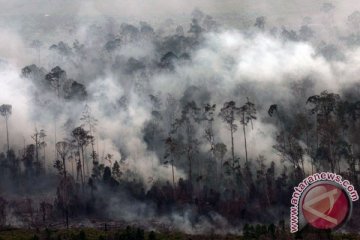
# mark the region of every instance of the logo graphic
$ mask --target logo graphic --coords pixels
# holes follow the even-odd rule
[[[302,201],[302,210],[304,217],[309,224],[316,228],[321,229],[332,229],[341,226],[346,220],[349,215],[351,207],[350,204],[350,200],[347,194],[341,188],[336,186],[330,182],[324,182],[310,187],[308,191],[305,194]]]
[[[352,184],[341,176],[337,174],[329,172],[322,172],[320,173],[315,173],[307,177],[295,187],[291,198],[290,217],[290,232],[294,233],[303,227],[308,224],[317,229],[333,229],[341,227],[350,218],[352,210],[352,202],[359,200],[359,195]]]

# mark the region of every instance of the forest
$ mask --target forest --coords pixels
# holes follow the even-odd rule
[[[83,22],[69,18],[49,32],[49,28],[41,25],[42,19],[21,19],[22,30],[16,33],[0,24],[0,34],[6,33],[11,43],[9,55],[0,56],[0,80],[3,88],[0,101],[0,239],[10,239],[8,233],[16,229],[28,229],[33,239],[91,239],[189,239],[251,239],[287,239],[299,237],[319,239],[315,235],[290,235],[288,230],[290,202],[294,187],[308,175],[322,171],[338,173],[359,189],[360,159],[360,84],[359,80],[360,12],[354,10],[346,15],[344,26],[338,26],[332,21],[338,8],[330,3],[324,3],[319,10],[324,21],[331,22],[328,35],[321,31],[310,17],[304,17],[300,26],[275,25],[264,16],[256,16],[237,29],[228,26],[196,8],[183,24],[169,18],[159,26],[145,22],[127,23],[108,18],[83,26]],[[360,226],[357,220],[360,216],[359,203],[354,201],[352,217],[342,229],[349,239],[355,239]],[[61,232],[67,229],[89,229],[78,232]],[[331,239],[343,239],[336,232]],[[28,34],[36,30],[36,38]]]

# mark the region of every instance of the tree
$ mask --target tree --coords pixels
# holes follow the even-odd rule
[[[358,184],[358,180],[356,168],[356,163],[360,158],[359,149],[360,151],[360,142],[359,133],[358,129],[359,129],[360,109],[360,101],[357,101],[353,102],[348,102],[346,105],[346,119],[348,122],[348,141],[352,143],[350,144],[351,154],[351,158],[349,162],[348,161],[351,173],[353,177],[353,181],[356,185]]]
[[[122,174],[120,167],[120,163],[119,165],[118,161],[115,161],[112,168],[112,175],[114,176],[116,180],[119,180]]]
[[[299,168],[303,170],[303,175],[304,173],[304,161],[303,157],[304,155],[304,151],[299,142],[292,134],[288,134],[285,138],[281,132],[276,138],[276,140],[277,144],[273,146],[280,154],[281,158],[282,156],[282,161],[286,161],[291,163],[293,165],[293,169],[295,169]],[[287,142],[288,147],[285,147],[284,140]]]
[[[38,131],[35,127],[35,131],[33,135],[31,136],[34,141],[35,151],[35,162],[36,164],[39,168],[40,170],[40,166],[41,164],[39,158],[39,150],[41,147],[45,147],[46,144],[43,139],[44,139],[45,135],[46,137],[44,130],[42,130]],[[45,166],[45,161],[44,163],[44,168]]]
[[[62,86],[64,86],[64,82],[66,81],[67,77],[67,75],[65,71],[58,66],[54,67],[49,73],[45,75],[45,83],[46,81],[48,87],[53,90],[55,91],[56,97],[58,102],[60,101],[60,97],[62,92],[60,91]],[[54,111],[54,138],[55,144],[57,141],[57,121],[58,111]],[[57,156],[57,151],[55,146],[55,152]]]
[[[35,148],[34,144],[30,144],[25,147],[22,159],[23,162],[25,167],[25,171],[26,173],[29,177],[33,175],[33,166],[34,158]]]
[[[295,120],[294,127],[292,132],[295,137],[300,139],[303,134],[305,138],[306,147],[304,148],[305,152],[311,159],[312,174],[314,173],[315,161],[316,149],[317,148],[313,146],[316,145],[313,137],[311,137],[309,133],[310,133],[313,127],[313,125],[310,120],[308,116],[308,115],[301,113],[295,115]],[[304,171],[304,166],[303,169]]]
[[[64,141],[61,141],[56,143],[56,148],[59,155],[62,161],[63,169],[63,175],[65,179],[66,177],[66,161],[67,155],[68,155],[71,148],[71,145],[68,143]]]
[[[90,136],[95,136],[94,135],[95,131],[96,131],[97,119],[93,117],[91,111],[91,109],[86,103],[85,108],[80,119],[80,120],[84,122],[84,125],[88,125],[86,126],[88,127]],[[94,147],[95,143],[95,138],[93,137],[90,140],[92,151],[91,156],[93,160],[93,164],[96,165],[98,164],[98,157]]]
[[[65,71],[58,66],[57,66],[51,70],[47,75],[46,73],[45,79],[51,89],[52,88],[55,92],[56,96],[59,98],[61,94],[61,85],[62,87],[67,78],[67,75]]]
[[[47,145],[45,141],[46,134],[45,130],[41,129],[39,133],[40,143],[40,147],[44,148],[43,149],[43,156],[44,172],[46,168],[46,147]]]
[[[6,208],[8,203],[6,200],[1,197],[0,198],[0,227],[5,227],[7,218]]]
[[[184,150],[186,154],[188,162],[188,178],[191,184],[192,180],[192,171],[193,155],[198,152],[198,148],[199,142],[197,138],[196,140],[195,133],[196,131],[195,124],[198,124],[200,121],[200,109],[194,101],[186,103],[183,107],[181,117],[175,120],[174,126],[177,131],[181,126],[184,130],[185,134],[185,139]]]
[[[220,160],[220,179],[219,183],[221,184],[222,183],[223,175],[223,163],[224,157],[227,151],[227,148],[225,144],[223,143],[216,143],[214,147],[214,155],[216,156],[217,160]]]
[[[5,118],[6,128],[7,144],[7,151],[8,153],[10,149],[9,142],[9,136],[8,123],[8,119],[9,117],[12,113],[12,106],[8,104],[4,104],[0,106],[0,114]]]
[[[335,120],[335,117],[340,100],[340,96],[338,94],[330,93],[324,91],[319,95],[315,95],[308,98],[307,104],[313,105],[309,112],[316,116],[316,140],[318,148],[317,149],[317,156],[326,160],[330,163],[331,172],[335,172],[336,165],[336,160],[334,157],[334,144],[339,136],[339,129]]]
[[[212,157],[209,160],[209,165],[211,159],[215,159],[215,141],[213,128],[214,114],[216,107],[216,105],[215,104],[211,105],[212,104],[206,104],[204,107],[204,120],[205,120],[207,125],[206,125],[204,133],[204,137],[207,141],[210,146],[210,150],[209,151]],[[217,167],[215,164],[215,168],[217,172]]]
[[[62,194],[64,204],[66,220],[67,229],[69,225],[69,201],[68,186],[70,182],[70,181],[67,180],[66,161],[66,158],[71,148],[71,145],[68,143],[64,141],[62,141],[56,143],[56,148],[59,155],[62,161],[62,168],[58,168],[59,172],[62,170],[63,170],[62,174],[64,178],[63,177],[64,187],[63,194]],[[57,165],[59,166],[59,164],[57,161]],[[62,186],[58,187],[61,188],[61,187]]]
[[[265,28],[265,17],[261,16],[256,18],[256,22],[255,22],[254,26],[258,28],[258,29],[263,31]]]
[[[197,38],[198,38],[201,33],[203,32],[203,28],[199,25],[199,23],[197,19],[193,18],[191,24],[190,23],[190,28],[188,32],[194,35],[196,39]]]
[[[116,188],[119,184],[118,181],[116,181],[113,177],[111,172],[111,168],[107,166],[108,167],[105,167],[103,174],[103,182],[112,188]]]
[[[75,210],[78,205],[76,205],[76,201],[78,201],[78,197],[76,193],[76,190],[74,181],[72,177],[71,176],[62,177],[57,188],[57,196],[55,200],[55,204],[58,208],[62,210],[64,214],[66,222],[66,227],[69,228],[69,223],[70,209],[71,209]],[[61,176],[63,173],[60,171]]]
[[[165,143],[167,147],[164,158],[167,159],[170,155],[170,160],[172,172],[173,194],[175,199],[175,180],[174,163],[175,157],[179,149],[179,145],[176,141],[175,139],[170,136],[167,139],[166,137]],[[164,164],[166,164],[170,161],[165,161]]]
[[[70,87],[67,93],[66,98],[69,99],[73,100],[77,100],[81,101],[86,99],[87,97],[87,93],[86,89],[84,85],[76,81],[72,81],[71,79],[72,82]]]
[[[255,120],[256,118],[256,113],[255,104],[251,103],[247,98],[247,102],[239,109],[240,120],[240,124],[244,125],[243,126],[244,141],[246,162],[247,164],[248,160],[247,144],[246,137],[246,126],[250,121],[253,129],[253,124],[252,120]]]
[[[90,142],[92,138],[93,137],[88,134],[88,131],[85,130],[81,127],[77,127],[72,131],[72,135],[74,139],[74,142],[76,142],[78,149],[79,154],[81,151],[80,164],[82,158],[82,169],[81,173],[82,177],[82,183],[84,187],[85,179],[85,158],[84,149]]]
[[[230,102],[225,102],[223,106],[220,111],[219,115],[221,118],[228,126],[227,126],[230,132],[231,142],[232,165],[233,168],[235,165],[234,143],[234,132],[238,131],[237,130],[237,126],[235,123],[236,118],[236,114],[239,110],[239,109],[234,101],[228,101]]]

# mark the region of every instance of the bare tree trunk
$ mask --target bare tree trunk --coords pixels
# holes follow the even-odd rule
[[[55,149],[55,157],[57,161],[57,159],[58,153],[56,148],[57,138],[57,124],[56,117],[55,115],[54,124],[54,133],[55,147],[54,145]]]
[[[67,179],[66,164],[65,157],[62,157],[63,165],[63,169],[64,167],[63,171],[65,184],[64,183],[65,187],[65,204],[66,204],[65,209],[66,225],[67,230],[69,227],[69,203],[67,191],[68,191],[68,183]]]
[[[317,121],[318,121],[317,115],[316,114],[315,120],[315,124],[316,138],[316,145],[317,149],[316,149],[317,151],[319,147],[318,134],[318,125]]]
[[[188,160],[188,164],[189,170],[188,169],[189,180],[191,184],[192,182],[192,164],[190,151],[189,147],[191,146],[188,146],[187,155]]]
[[[247,146],[246,135],[245,124],[243,124],[243,128],[244,140],[245,152],[245,154],[246,164],[248,161]]]
[[[304,164],[304,160],[305,159],[301,158],[301,162],[302,166],[303,177],[305,177],[305,173]]]
[[[38,164],[40,163],[39,159],[38,148],[39,145],[38,140],[38,133],[36,129],[35,140],[35,148],[36,160]]]
[[[235,160],[234,149],[234,142],[233,133],[233,129],[232,126],[230,130],[231,136],[231,144],[232,160],[232,166],[234,169],[235,164]]]
[[[220,164],[221,164],[220,167],[220,177],[219,186],[221,186],[223,181],[223,157],[221,157]]]
[[[311,160],[311,174],[315,173],[314,172],[314,161],[313,157],[311,153],[311,150],[309,144],[309,135],[307,127],[305,131],[306,137],[307,153],[310,156]]]
[[[174,200],[176,196],[175,195],[175,183],[174,168],[174,161],[172,156],[171,166],[172,164],[172,173],[173,187],[173,194]]]
[[[43,157],[44,171],[44,175],[46,172],[46,148],[45,141],[45,137],[42,137],[43,147]]]
[[[65,180],[66,178],[66,164],[65,157],[62,157],[63,164],[63,168],[65,168],[63,170]]]
[[[71,161],[71,167],[72,175],[75,176],[74,167],[74,163],[75,162]]]
[[[331,172],[335,173],[335,169],[336,165],[335,160],[333,157],[333,154],[331,144],[328,144],[328,146],[330,154],[330,162]]]
[[[6,114],[5,118],[6,124],[7,138],[7,151],[9,152],[10,151],[9,142],[9,138],[8,123],[8,117]]]
[[[82,145],[81,147],[82,163],[82,175],[83,187],[84,189],[85,181],[85,165],[84,154],[84,150]]]
[[[90,176],[89,163],[89,161],[87,159],[86,154],[82,157],[84,157],[86,164],[86,171],[88,176]],[[87,152],[86,149],[86,145],[84,150],[86,150],[84,152],[86,153]]]
[[[66,226],[68,230],[69,228],[69,213],[68,206],[67,204],[65,212],[66,216]]]

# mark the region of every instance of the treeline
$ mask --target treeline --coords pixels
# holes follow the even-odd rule
[[[127,210],[130,204],[145,203],[152,218],[168,216],[171,224],[175,214],[187,219],[192,227],[205,220],[218,228],[224,224],[230,229],[252,222],[268,224],[287,221],[291,195],[294,187],[307,175],[319,171],[330,171],[338,173],[352,182],[357,189],[359,185],[358,176],[360,169],[360,95],[354,90],[343,89],[340,94],[323,91],[317,95],[309,94],[312,82],[300,82],[300,89],[289,89],[290,92],[300,91],[287,102],[259,102],[254,92],[249,98],[244,94],[240,96],[221,96],[219,101],[200,86],[188,86],[182,95],[175,97],[152,88],[150,80],[155,73],[174,73],[179,63],[191,64],[191,54],[204,39],[203,33],[216,30],[219,26],[211,17],[197,11],[187,31],[179,25],[175,34],[164,37],[145,22],[138,27],[124,23],[116,34],[108,34],[104,29],[94,26],[90,27],[95,46],[83,44],[75,41],[72,47],[63,42],[51,45],[50,50],[56,53],[58,61],[80,69],[77,73],[84,82],[70,78],[59,65],[49,71],[36,65],[27,66],[21,70],[21,77],[33,84],[32,115],[44,113],[42,121],[48,123],[49,129],[35,129],[31,135],[31,143],[18,142],[12,146],[10,125],[12,110],[11,102],[0,105],[0,112],[6,132],[2,136],[6,145],[0,155],[0,227],[11,223],[14,216],[22,225],[34,227],[47,225],[60,220],[62,225],[70,227],[77,218],[106,218],[118,208]],[[99,76],[104,77],[106,68],[122,79],[115,83],[124,85],[125,91],[136,92],[142,104],[149,107],[150,117],[142,127],[141,136],[146,145],[148,153],[155,154],[162,165],[153,168],[165,167],[171,177],[164,181],[162,176],[153,175],[145,178],[129,167],[129,150],[120,145],[129,139],[118,139],[116,146],[121,154],[121,158],[117,158],[110,152],[99,153],[97,149],[101,134],[98,129],[99,120],[85,101],[93,101],[88,86]],[[248,141],[258,123],[275,126],[274,145],[267,147],[278,155],[261,155],[251,150],[249,144],[264,143],[258,134],[256,140]],[[137,59],[119,54],[118,50],[130,43],[144,40],[154,42],[156,55]],[[287,41],[306,41],[313,38],[311,29],[305,25],[298,32],[284,29],[280,35]],[[120,94],[110,106],[102,106],[105,113],[129,110],[129,94]],[[84,107],[74,116],[67,116],[60,122],[59,118],[67,113],[63,108],[65,104]],[[273,228],[263,227],[253,229],[249,227],[246,231],[250,237],[258,237],[257,230],[273,237]],[[265,19],[260,17],[255,22],[256,31],[265,31]],[[38,52],[39,63],[42,43],[35,41],[32,45]],[[148,212],[138,210],[138,218],[146,222]],[[355,208],[353,219],[360,215]],[[117,207],[108,203],[116,199]],[[60,129],[64,134],[65,138],[59,138]],[[353,229],[359,226],[355,223],[350,223]]]
[[[67,227],[71,224],[71,219],[80,216],[107,217],[103,209],[112,209],[106,204],[109,196],[120,197],[125,192],[132,199],[149,203],[155,203],[156,215],[163,216],[189,205],[196,209],[196,214],[190,220],[192,224],[196,224],[202,215],[213,220],[211,213],[220,214],[235,226],[247,222],[259,222],[268,223],[287,219],[289,202],[293,187],[307,175],[317,171],[331,171],[341,174],[358,186],[359,158],[359,120],[360,102],[341,99],[340,95],[324,91],[320,94],[309,97],[303,104],[307,107],[305,112],[287,114],[279,103],[270,106],[267,113],[270,122],[272,117],[278,126],[276,143],[273,147],[278,153],[284,165],[279,167],[273,160],[269,165],[266,156],[249,157],[246,138],[257,118],[256,105],[248,100],[239,107],[235,101],[225,102],[218,111],[215,104],[198,105],[195,101],[181,103],[170,97],[164,108],[156,96],[150,95],[150,99],[154,102],[153,117],[144,128],[144,139],[150,151],[156,152],[172,174],[172,181],[162,182],[155,176],[151,179],[144,179],[127,169],[127,159],[113,159],[112,154],[107,154],[101,159],[96,151],[94,132],[97,122],[87,104],[80,118],[81,124],[69,133],[70,137],[56,143],[56,153],[53,165],[59,179],[54,182],[54,171],[46,172],[44,164],[45,160],[46,135],[44,130],[36,130],[32,136],[34,143],[25,146],[18,154],[7,144],[8,150],[0,155],[1,173],[1,187],[4,189],[0,203],[1,223],[6,225],[8,214],[11,210],[30,226],[45,224],[63,218]],[[53,191],[56,186],[55,202],[46,200],[39,202],[34,201],[29,198],[23,201],[6,200],[8,191],[22,195],[38,191]],[[218,141],[213,123],[217,117],[221,120],[230,140],[230,146]],[[7,125],[12,109],[10,105],[2,105],[0,109]],[[237,151],[235,132],[241,128],[244,145]],[[174,168],[187,170],[186,179],[176,177]],[[145,190],[144,181],[152,185],[150,189]],[[240,151],[244,153],[241,157],[235,153]],[[41,185],[42,181],[47,181],[49,185]],[[171,120],[167,122],[165,120],[169,115]],[[204,146],[208,146],[208,150],[204,152]]]

